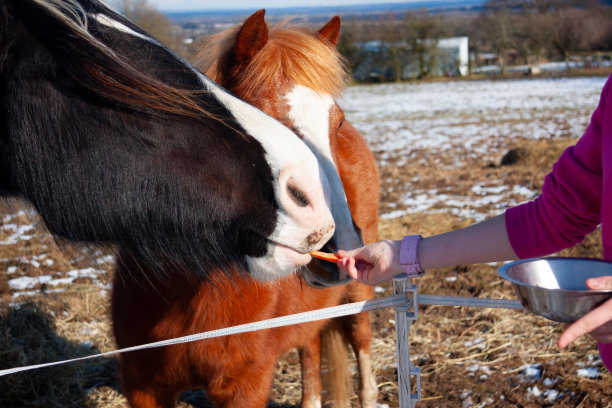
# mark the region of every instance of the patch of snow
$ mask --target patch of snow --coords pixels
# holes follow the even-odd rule
[[[582,377],[594,379],[600,377],[601,374],[598,368],[594,367],[589,367],[587,368],[583,368],[576,370],[576,372],[577,376]]]
[[[14,298],[24,296],[28,296],[30,297],[40,295],[41,291],[37,290],[32,290],[34,291],[13,292],[12,297]],[[65,288],[61,288],[57,289],[45,290],[45,294],[46,293],[50,294],[55,293],[55,294],[65,292]]]
[[[464,345],[466,348],[470,348],[474,346],[478,345],[485,342],[485,340],[483,337],[479,337],[475,339],[470,341],[466,341],[464,344]]]
[[[53,278],[49,275],[44,275],[36,277],[31,277],[25,276],[8,280],[9,287],[14,290],[20,290],[29,289],[41,284],[50,282]]]
[[[87,327],[88,326],[84,327],[79,330],[79,334],[83,336],[93,336],[99,333],[99,331],[97,328]]]
[[[537,386],[532,386],[534,387],[528,387],[527,390],[528,394],[530,394],[536,397],[540,397],[542,394],[542,393]]]
[[[498,194],[502,192],[507,189],[507,187],[503,185],[494,187],[484,187],[480,185],[476,185],[472,187],[471,191],[479,195]]]
[[[36,228],[32,225],[7,224],[0,227],[0,230],[12,232],[6,239],[0,241],[0,245],[12,245],[20,241],[25,241],[31,239],[34,235],[26,235],[26,233]]]
[[[7,223],[11,221],[16,218],[26,215],[26,211],[22,210],[18,212],[13,214],[8,214],[3,217],[2,222],[3,223]]]
[[[547,402],[548,401],[553,402],[560,396],[560,392],[556,390],[552,389],[550,389],[545,392]]]
[[[105,264],[108,263],[114,263],[115,261],[115,256],[111,255],[107,255],[105,256],[104,256],[97,258],[95,262],[99,265]]]
[[[80,346],[85,349],[90,349],[94,346],[92,341],[84,341],[80,343]]]
[[[579,136],[585,131],[606,80],[605,76],[579,78],[548,78],[505,81],[459,81],[444,83],[407,83],[351,86],[345,90],[344,97],[339,103],[354,126],[361,131],[372,150],[379,154],[381,167],[390,163],[414,163],[418,149],[430,149],[432,162],[443,152],[464,151],[470,159],[497,163],[513,139],[550,139],[558,137]],[[438,191],[415,191],[406,186],[413,193],[401,200],[398,207],[390,206],[382,211],[381,218],[390,219],[420,211],[437,212],[434,206],[442,200],[449,200],[450,212],[459,216],[479,221],[496,214],[484,214],[478,206],[494,205],[497,214],[506,208],[534,198],[540,193],[523,186],[505,186],[501,182],[498,187],[492,183],[474,186],[471,193],[483,198],[475,201],[473,197],[438,197]],[[463,159],[458,154],[451,166],[461,165]],[[523,197],[519,201],[509,195]]]
[[[521,367],[523,370],[523,374],[528,377],[532,379],[540,379],[542,374],[542,370],[540,368],[541,364],[533,364],[535,365],[527,364],[529,365],[524,365]]]

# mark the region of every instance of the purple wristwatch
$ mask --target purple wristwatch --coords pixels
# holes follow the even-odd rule
[[[421,277],[425,272],[420,265],[418,258],[418,245],[423,235],[411,235],[409,236],[405,236],[402,240],[400,248],[400,263],[406,276],[412,278]]]

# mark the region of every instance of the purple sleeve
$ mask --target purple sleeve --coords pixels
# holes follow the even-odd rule
[[[505,213],[505,219],[509,240],[514,251],[519,258],[528,258],[547,255],[572,246],[583,241],[585,236],[594,231],[601,221],[602,168],[601,151],[601,131],[606,99],[611,87],[610,77],[604,87],[598,107],[593,114],[588,128],[577,144],[566,149],[553,167],[552,172],[547,175],[544,182],[541,195],[534,200],[509,209]]]

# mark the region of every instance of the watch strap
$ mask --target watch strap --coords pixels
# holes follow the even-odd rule
[[[400,249],[400,264],[402,267],[405,275],[410,278],[414,278],[422,276],[425,272],[421,266],[418,259],[418,248],[422,235],[410,235],[404,237],[401,242]]]

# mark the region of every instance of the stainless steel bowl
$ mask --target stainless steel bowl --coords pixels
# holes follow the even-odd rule
[[[501,277],[511,282],[521,302],[526,309],[536,314],[557,322],[570,323],[578,319],[608,299],[612,296],[612,290],[589,290],[585,283],[588,278],[612,275],[612,263],[595,259],[550,257],[515,261],[504,265],[498,271]]]

